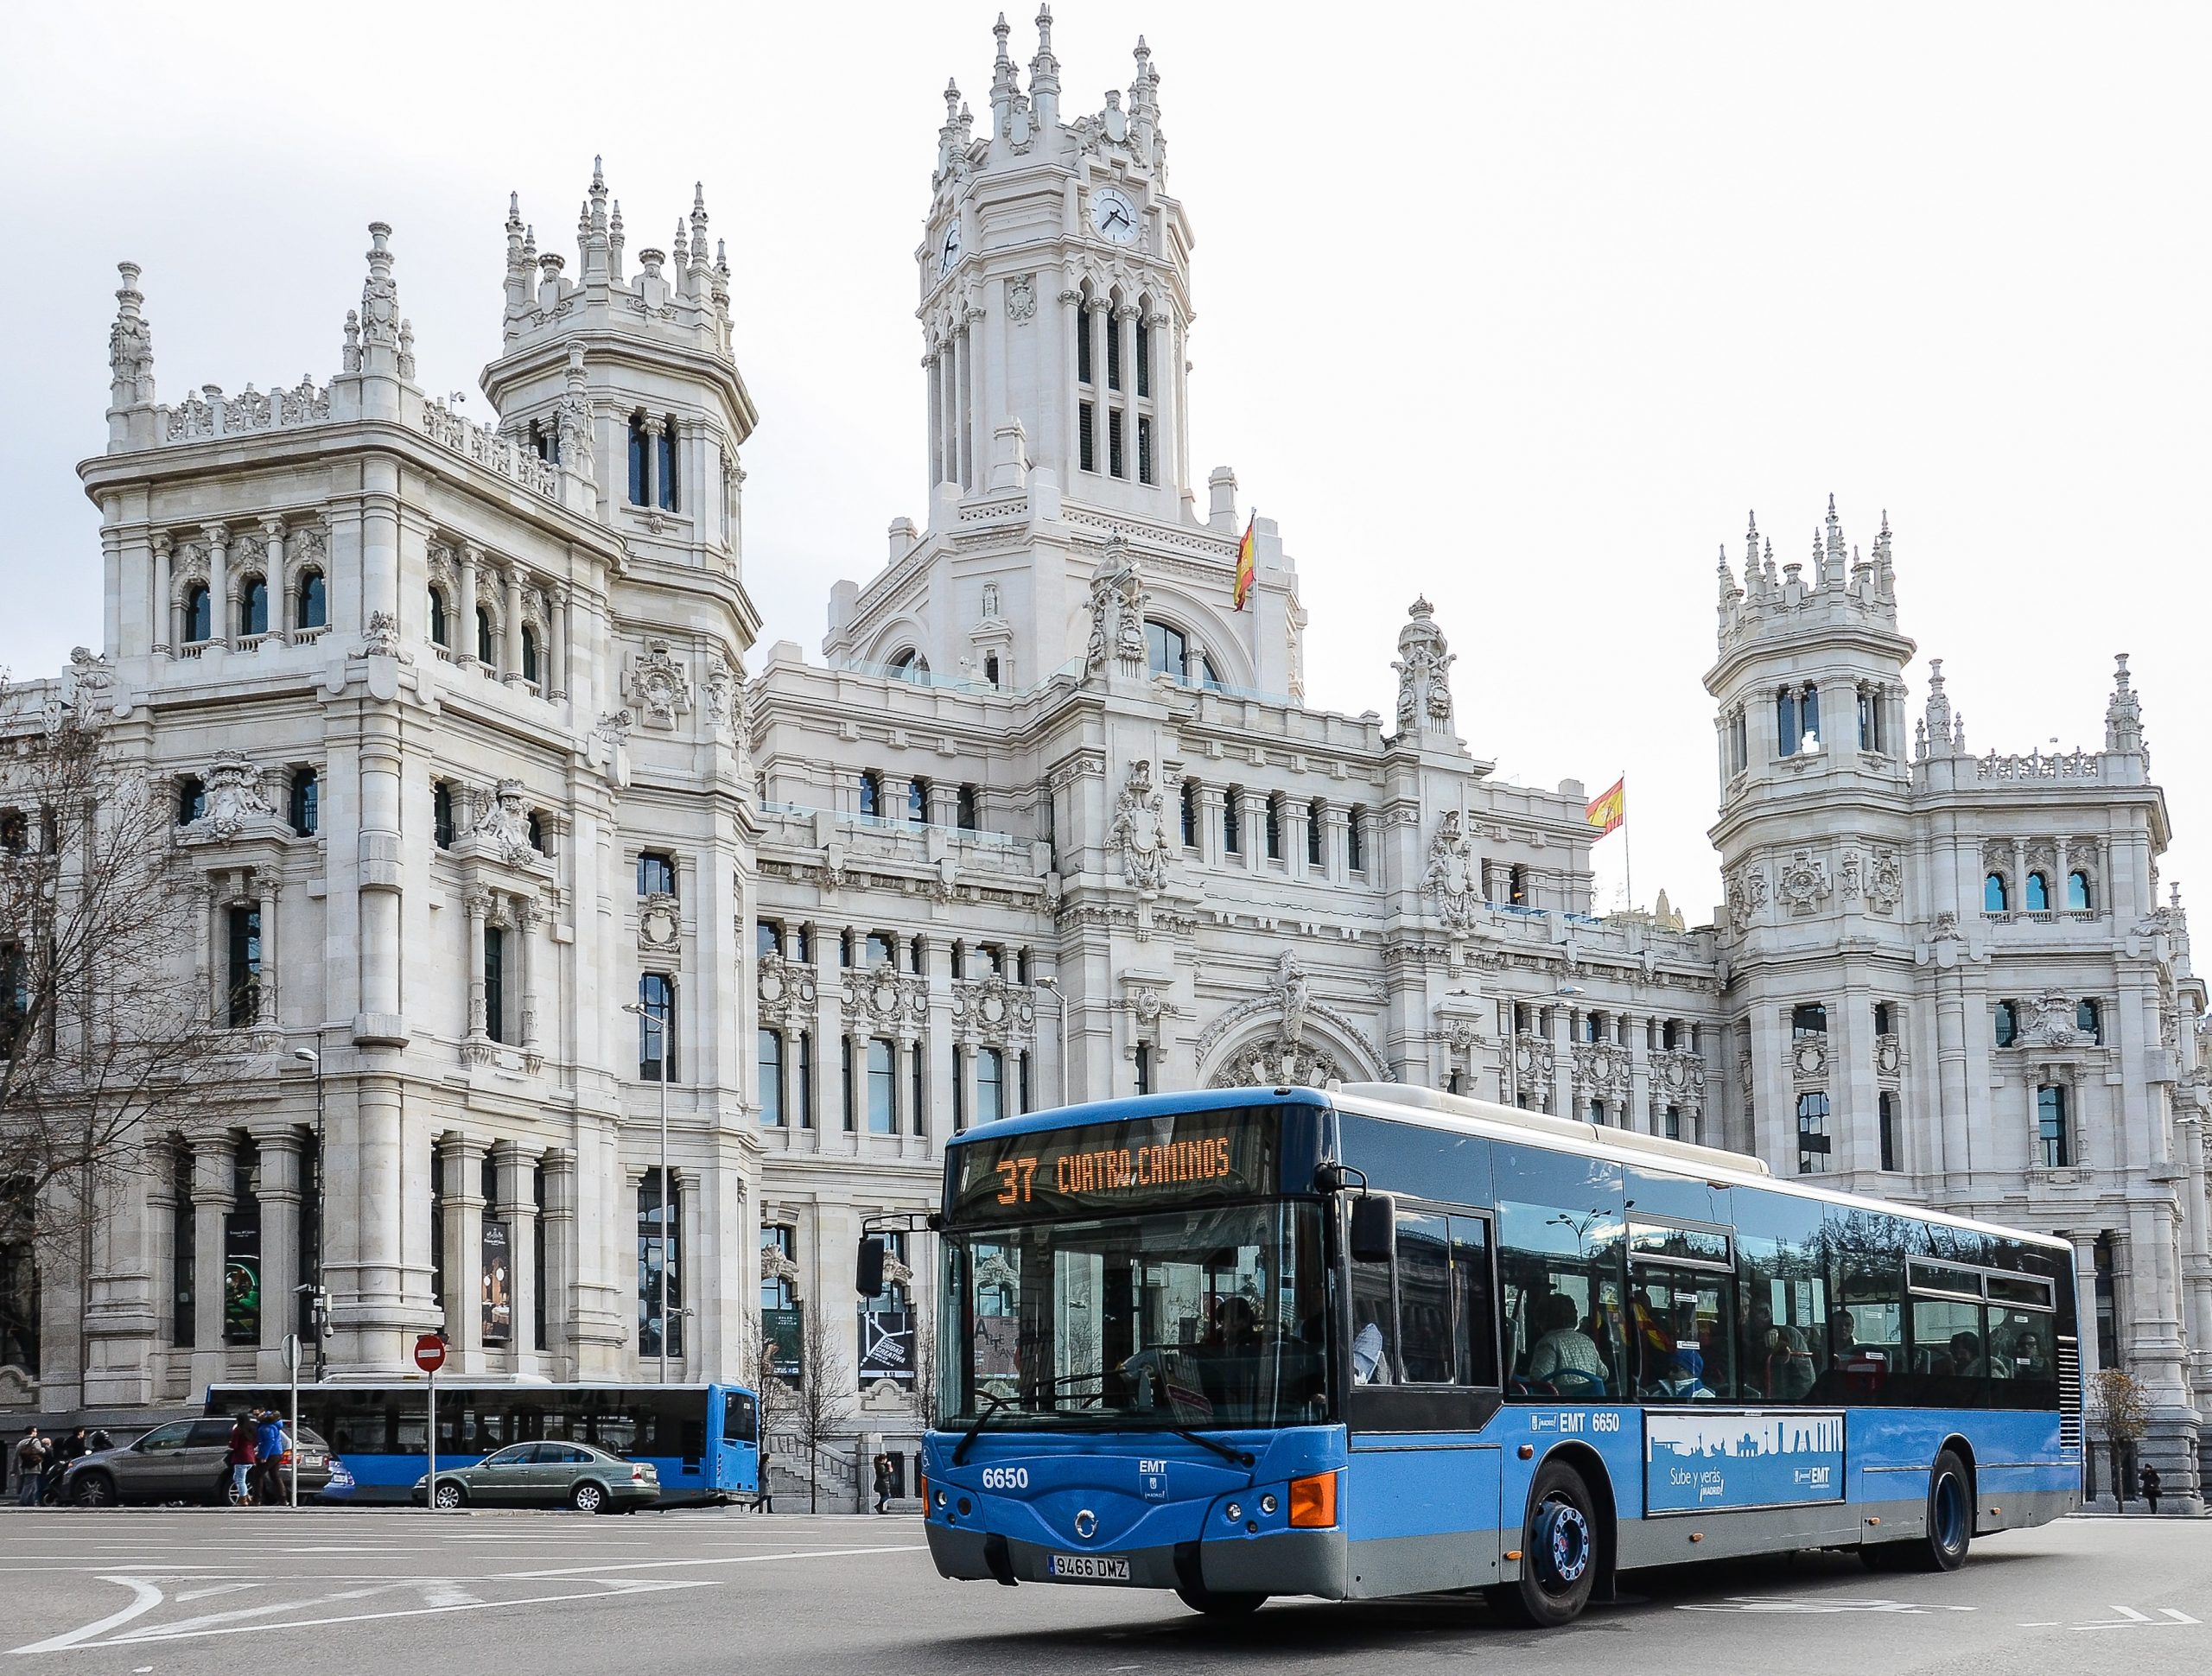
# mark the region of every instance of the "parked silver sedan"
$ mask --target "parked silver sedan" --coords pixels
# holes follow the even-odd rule
[[[488,1506],[566,1506],[588,1513],[632,1512],[657,1502],[660,1493],[656,1468],[650,1463],[634,1463],[594,1446],[577,1443],[547,1441],[516,1444],[497,1451],[471,1466],[440,1467],[434,1496],[437,1508],[455,1508],[472,1504]],[[419,1506],[429,1492],[428,1474],[416,1482],[411,1499]]]

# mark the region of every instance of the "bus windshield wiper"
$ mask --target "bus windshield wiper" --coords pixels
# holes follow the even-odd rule
[[[1167,1428],[1174,1434],[1192,1441],[1241,1467],[1249,1468],[1255,1463],[1255,1457],[1249,1451],[1210,1438],[1194,1430],[1179,1426]]]
[[[950,1458],[953,1466],[962,1464],[970,1447],[994,1413],[1007,1404],[1010,1400],[990,1392],[981,1392],[978,1413],[954,1447]]]

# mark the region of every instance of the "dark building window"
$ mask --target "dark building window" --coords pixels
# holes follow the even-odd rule
[[[674,979],[668,974],[656,973],[640,974],[638,1001],[644,1010],[639,1018],[639,1080],[673,1082],[678,1076],[672,1038]]]
[[[187,644],[203,643],[213,638],[211,594],[204,585],[194,585],[186,594],[183,612],[183,639]]]
[[[1141,1043],[1136,1045],[1135,1063],[1135,1092],[1141,1096],[1154,1093],[1153,1078],[1153,1048],[1148,1044]]]
[[[1187,665],[1188,641],[1183,632],[1170,625],[1148,620],[1145,625],[1149,673],[1155,676],[1166,674],[1179,683],[1185,680]]]
[[[2088,1036],[2094,1044],[2102,1045],[2101,1005],[2095,999],[2083,999],[2076,1003],[2076,1029]]]
[[[639,855],[637,875],[637,893],[641,897],[658,893],[671,895],[676,893],[677,876],[673,858],[668,853],[646,851]]]
[[[203,818],[207,813],[205,785],[198,776],[187,776],[178,782],[176,819],[178,824],[185,825]]]
[[[1223,805],[1223,826],[1224,847],[1226,853],[1233,854],[1241,854],[1241,829],[1243,812],[1243,792],[1241,788],[1231,786],[1225,794]]]
[[[537,684],[540,679],[538,644],[535,630],[526,625],[522,632],[522,663],[521,674],[525,681]]]
[[[1094,403],[1085,402],[1078,405],[1078,439],[1079,468],[1087,472],[1096,472]]]
[[[1149,486],[1154,482],[1154,422],[1149,416],[1139,416],[1136,421],[1138,482]]]
[[[768,1028],[758,1032],[758,1050],[760,1094],[760,1122],[765,1127],[782,1127],[785,1123],[784,1039],[780,1032]]]
[[[639,1184],[638,1234],[639,1355],[658,1357],[663,1351],[661,1328],[666,1327],[666,1354],[679,1357],[683,1352],[681,1273],[682,1184],[679,1178],[668,1183],[672,1190],[664,1198],[661,1171],[649,1169]]]
[[[627,453],[628,499],[632,505],[642,506],[648,504],[647,485],[648,476],[648,439],[642,416],[633,415],[629,422],[627,432]]]
[[[1828,1168],[1832,1146],[1826,1128],[1830,1107],[1827,1095],[1815,1091],[1799,1095],[1797,1102],[1798,1150],[1798,1172],[1802,1174],[1825,1172]]]
[[[1873,1008],[1873,1025],[1875,1035],[1879,1036],[1892,1034],[1892,1023],[1891,1007],[1887,1002],[1875,1002]]]
[[[1309,867],[1317,867],[1323,866],[1325,813],[1325,806],[1321,801],[1316,800],[1309,804],[1306,821],[1306,845]]]
[[[1508,871],[1508,899],[1510,905],[1518,906],[1532,906],[1529,876],[1525,867],[1516,865]]]
[[[1801,686],[1783,687],[1776,695],[1778,755],[1789,758],[1806,750],[1819,749],[1819,698],[1817,687],[1808,682]]]
[[[434,784],[433,797],[434,838],[438,848],[449,849],[457,840],[455,803],[452,786],[449,782],[440,781]]]
[[[2023,911],[2032,912],[2049,911],[2050,905],[2049,886],[2045,875],[2040,872],[2031,872],[2027,875],[2023,895]]]
[[[795,1038],[794,1081],[791,1092],[797,1108],[797,1127],[811,1128],[813,1114],[813,1038],[810,1032],[800,1032]]]
[[[296,596],[296,626],[302,630],[321,628],[327,624],[327,591],[324,579],[321,571],[310,570],[302,575],[297,585]]]
[[[35,1376],[41,1366],[41,1312],[40,1279],[34,1248],[28,1240],[0,1243],[0,1365],[13,1365]]]
[[[265,580],[258,575],[251,575],[245,579],[240,591],[238,617],[238,633],[243,637],[266,633],[269,627],[269,592]]]
[[[1663,1116],[1663,1137],[1669,1140],[1681,1140],[1681,1108],[1677,1105],[1670,1105],[1665,1108]]]
[[[1078,306],[1075,317],[1077,378],[1080,383],[1088,384],[1094,382],[1093,359],[1093,333],[1090,316],[1087,309]]]
[[[861,773],[859,778],[859,812],[862,816],[876,817],[882,814],[882,790],[880,777],[872,770]]]
[[[1105,317],[1105,335],[1108,389],[1119,391],[1122,387],[1122,373],[1121,346],[1121,333],[1110,314]]]
[[[2093,905],[2089,878],[2084,871],[2075,870],[2069,873],[2067,888],[2067,905],[2069,911],[2089,911]]]
[[[661,509],[672,511],[678,509],[677,455],[677,437],[676,422],[671,418],[664,421],[656,441],[658,479],[657,485],[658,502]]]
[[[963,784],[958,790],[956,803],[956,822],[959,830],[974,833],[979,829],[979,814],[977,789],[975,785]]]
[[[1116,408],[1109,411],[1109,471],[1111,477],[1121,478],[1127,476],[1124,460],[1124,416],[1122,409]]]
[[[196,1208],[193,1201],[193,1162],[188,1147],[180,1145],[174,1156],[173,1204],[171,1213],[171,1343],[177,1348],[188,1349],[195,1347],[197,1319],[195,1296],[196,1245]]]
[[[925,781],[917,778],[909,781],[906,799],[906,819],[910,824],[926,824],[928,816],[928,786]]]
[[[476,615],[476,656],[479,661],[487,666],[496,667],[498,661],[498,649],[491,613],[487,608],[479,606]]]
[[[1199,800],[1198,782],[1185,779],[1181,784],[1179,797],[1179,816],[1181,841],[1185,848],[1196,848],[1199,842]]]
[[[2009,909],[2009,894],[2006,882],[2001,873],[1991,872],[1986,876],[1984,892],[1984,912],[2002,913]]]
[[[1791,1016],[1791,1032],[1793,1038],[1827,1034],[1827,1028],[1825,1005],[1818,1002],[1796,1005],[1793,1007]]]
[[[486,1003],[486,1032],[491,1041],[505,1042],[505,930],[499,926],[486,926],[484,932],[483,982]]]
[[[232,1029],[247,1027],[256,1021],[261,977],[261,920],[258,908],[235,905],[228,911],[228,979],[226,987],[226,1023]]]
[[[866,1043],[868,1133],[878,1134],[895,1134],[896,1076],[895,1072],[895,1044],[887,1038],[871,1038]]]
[[[1150,396],[1150,327],[1147,321],[1140,315],[1135,326],[1136,393],[1141,398]]]
[[[2007,1047],[2012,1044],[2017,1036],[2017,1012],[2014,1003],[2009,1000],[2000,1000],[1995,1004],[1993,1013],[1993,1032],[1994,1044],[1999,1047]]]
[[[1880,1169],[1885,1171],[1894,1171],[1898,1168],[1895,1116],[1895,1096],[1887,1091],[1878,1095],[1878,1113]]]
[[[2071,1151],[2067,1089],[2062,1085],[2044,1085],[2037,1089],[2038,1134],[2042,1161],[2047,1168],[2065,1168],[2071,1165]]]
[[[320,784],[317,771],[311,767],[296,770],[291,779],[289,797],[289,822],[296,834],[304,837],[315,836],[319,828]]]
[[[1270,794],[1264,806],[1264,824],[1265,854],[1268,860],[1282,860],[1281,828],[1282,822],[1282,799],[1280,794]]]
[[[1862,687],[1857,692],[1859,746],[1863,751],[1880,754],[1885,749],[1882,724],[1881,696],[1878,689]]]
[[[977,1121],[991,1121],[1006,1114],[1005,1084],[1005,1056],[1001,1050],[986,1047],[978,1050],[976,1057],[976,1117]]]
[[[1355,873],[1364,872],[1366,864],[1364,850],[1365,838],[1365,810],[1361,808],[1354,808],[1350,813],[1346,829],[1348,867]]]

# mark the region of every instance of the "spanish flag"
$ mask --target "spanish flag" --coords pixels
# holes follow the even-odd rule
[[[1245,608],[1254,582],[1255,541],[1255,512],[1248,518],[1248,525],[1238,546],[1233,597],[1233,610],[1241,611]]]
[[[1588,824],[1597,829],[1597,837],[1602,839],[1624,823],[1625,813],[1624,776],[1612,786],[1587,804],[1586,813]]]

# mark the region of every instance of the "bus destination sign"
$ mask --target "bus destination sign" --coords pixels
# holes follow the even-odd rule
[[[961,1165],[952,1220],[989,1221],[1118,1209],[1147,1209],[1275,1192],[1280,1184],[1275,1161],[1276,1112],[1241,1108],[1190,1113],[967,1141],[959,1149]]]

